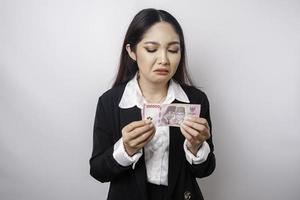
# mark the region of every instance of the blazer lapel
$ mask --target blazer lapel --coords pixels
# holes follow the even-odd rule
[[[144,199],[147,200],[147,184],[146,186],[147,179],[146,168],[145,164],[144,153],[142,156],[136,164],[134,172],[138,187],[141,192],[142,198],[140,199]],[[120,121],[121,129],[128,124],[134,121],[142,120],[141,111],[138,107],[135,106],[135,107],[127,109],[120,109]]]

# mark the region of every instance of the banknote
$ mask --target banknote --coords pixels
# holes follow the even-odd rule
[[[197,116],[199,117],[201,109],[201,105],[199,104],[185,104],[176,103],[172,104],[144,104],[142,112],[142,115],[143,119],[150,119],[157,126],[172,126],[179,127],[180,125],[183,121],[186,116]]]

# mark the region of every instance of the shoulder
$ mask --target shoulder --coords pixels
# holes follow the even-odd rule
[[[118,104],[120,100],[125,89],[126,83],[112,88],[111,88],[103,93],[99,98],[99,102],[101,102],[103,104],[109,104],[113,103]]]
[[[180,84],[180,85],[184,91],[187,95],[189,99],[191,102],[192,103],[204,103],[208,104],[208,98],[205,92],[202,90],[193,86],[182,84]]]

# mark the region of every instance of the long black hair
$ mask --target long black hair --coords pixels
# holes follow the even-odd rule
[[[180,84],[193,85],[190,77],[188,74],[186,67],[185,45],[183,32],[181,27],[177,20],[169,13],[166,11],[149,8],[141,10],[137,13],[130,24],[126,33],[122,48],[119,64],[118,72],[115,80],[112,87],[120,85],[127,82],[134,77],[138,69],[137,62],[132,59],[131,58],[126,50],[126,45],[130,43],[131,50],[135,52],[137,44],[143,39],[144,34],[150,27],[156,23],[161,22],[168,22],[174,29],[178,35],[180,40],[181,55],[181,59],[178,66],[176,72],[172,78]]]

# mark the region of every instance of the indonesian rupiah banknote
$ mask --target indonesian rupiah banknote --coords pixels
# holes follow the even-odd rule
[[[199,104],[182,104],[177,103],[173,104],[144,104],[142,112],[142,115],[143,119],[150,119],[157,126],[172,126],[179,127],[180,125],[183,121],[186,116],[195,116],[199,117],[201,109],[201,105]]]

